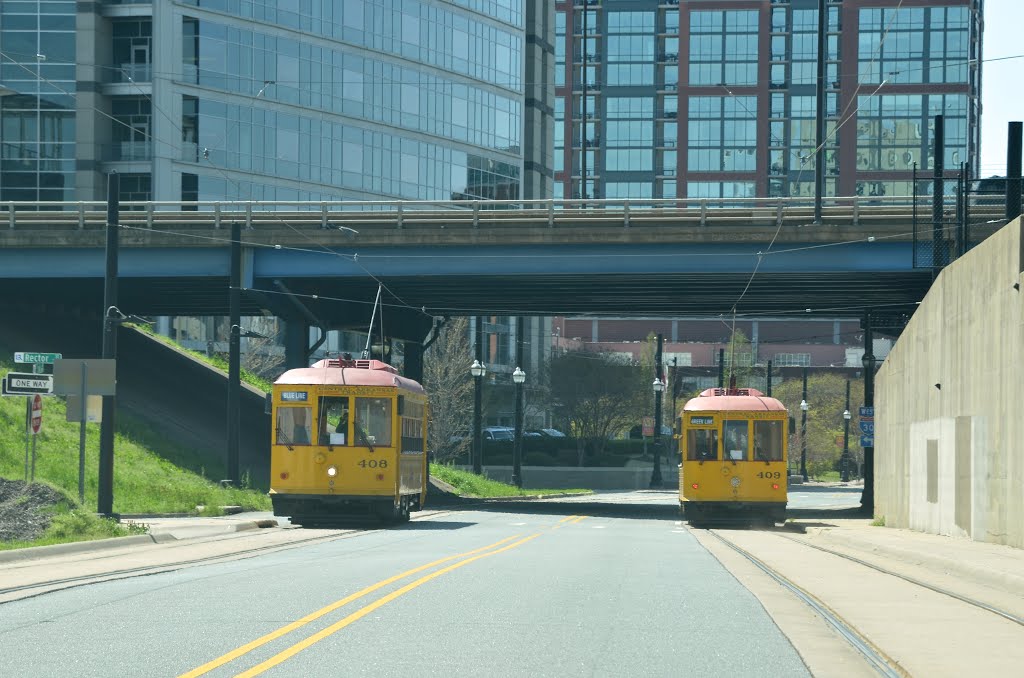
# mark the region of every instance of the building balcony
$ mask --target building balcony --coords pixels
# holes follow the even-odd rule
[[[153,156],[152,150],[153,146],[151,141],[120,141],[105,147],[104,161],[127,161],[131,162],[146,161],[150,161]]]
[[[148,83],[152,81],[152,65],[148,63],[122,63],[117,68],[111,69],[111,77],[110,82],[117,83]]]

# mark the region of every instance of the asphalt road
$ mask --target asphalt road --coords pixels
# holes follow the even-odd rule
[[[754,597],[675,520],[501,512],[492,510],[440,514],[399,528],[354,534],[348,538],[245,559],[72,589],[0,606],[0,642],[4,649],[2,674],[13,676],[177,676],[205,667],[209,675],[332,676],[721,676],[810,675],[794,649]]]

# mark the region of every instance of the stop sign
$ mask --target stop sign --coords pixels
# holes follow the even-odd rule
[[[38,434],[41,428],[42,414],[42,400],[39,394],[36,394],[33,399],[31,411],[31,430],[33,434]]]

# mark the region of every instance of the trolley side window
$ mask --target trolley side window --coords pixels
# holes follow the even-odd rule
[[[754,421],[754,461],[783,461],[783,421],[772,421]]]
[[[730,461],[742,461],[748,458],[749,443],[748,436],[748,421],[744,420],[740,421],[723,421],[724,455],[725,460]]]
[[[390,446],[392,437],[392,398],[355,398],[354,444],[369,446]]]
[[[412,402],[406,399],[403,406],[401,414],[401,453],[406,454],[421,454],[425,449],[423,436],[424,430],[423,422],[425,409],[423,404]]]
[[[324,397],[319,398],[319,445],[347,445],[347,440],[349,416],[349,399],[345,397]]]
[[[702,461],[717,460],[718,456],[718,433],[717,429],[689,429],[687,433],[687,459],[691,461]]]
[[[310,445],[312,438],[312,407],[278,407],[275,440],[277,445]]]

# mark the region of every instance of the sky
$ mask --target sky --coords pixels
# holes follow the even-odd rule
[[[1024,54],[1024,43],[1020,39],[1021,28],[1024,24],[1024,0],[985,0],[984,31],[982,37],[983,60],[982,71],[981,155],[979,176],[1006,175],[1006,161],[1007,123],[1014,120],[1024,122],[1024,58],[1001,61],[988,61],[994,58]]]

